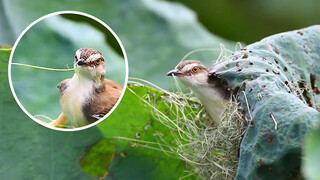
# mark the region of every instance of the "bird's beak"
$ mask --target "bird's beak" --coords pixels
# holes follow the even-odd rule
[[[77,62],[77,65],[82,66],[80,65],[84,65],[84,62],[80,60]]]
[[[182,75],[182,71],[181,73],[178,69],[174,69],[170,71],[167,73],[167,76],[174,76],[172,75],[177,76]]]
[[[81,60],[80,59],[77,63],[77,65],[82,66],[87,64],[85,63]]]

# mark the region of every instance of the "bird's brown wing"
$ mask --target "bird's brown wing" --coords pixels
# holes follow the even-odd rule
[[[121,85],[111,80],[105,79],[104,80],[104,90],[102,91],[97,91],[95,92],[96,94],[92,100],[85,105],[85,111],[89,113],[90,117],[90,119],[88,116],[89,121],[93,121],[93,122],[103,117],[104,116],[111,110],[118,100],[122,92],[123,88]]]
[[[63,95],[64,91],[68,88],[67,83],[72,79],[68,78],[70,79],[66,79],[62,81],[59,83],[58,82],[57,88],[58,88],[60,93],[60,97]]]

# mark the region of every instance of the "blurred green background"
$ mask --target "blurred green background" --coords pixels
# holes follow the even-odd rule
[[[146,0],[100,0],[96,1],[80,0],[51,1],[47,0],[38,1],[34,0],[0,0],[0,44],[6,44],[13,45],[20,33],[32,22],[42,16],[55,11],[68,10],[81,11],[95,16],[110,26],[120,38],[128,55],[129,71],[129,76],[139,77],[150,81],[164,88],[171,90],[173,86],[173,79],[164,75],[170,70],[189,52],[196,49],[207,48],[216,49],[193,54],[189,59],[198,59],[204,61],[208,67],[219,55],[220,43],[230,50],[234,50],[237,41],[247,44],[257,41],[266,36],[284,31],[296,29],[320,23],[319,9],[320,2],[316,0],[304,1],[300,0],[266,1],[207,0],[195,1],[188,0],[172,1]],[[108,119],[103,122],[100,128],[95,127],[79,132],[58,132],[45,128],[30,120],[20,109],[13,99],[7,82],[6,59],[2,58],[0,66],[0,82],[5,85],[0,87],[0,144],[0,161],[5,165],[0,168],[0,179],[49,179],[92,179],[78,165],[79,159],[89,147],[103,137],[100,130],[108,126],[108,121],[119,122],[120,132],[128,132],[126,128],[121,128],[121,123],[129,121],[133,118],[122,118],[126,109],[134,110],[135,106],[120,103],[118,107]],[[116,174],[124,167],[136,174],[130,179],[156,179],[157,175],[151,176],[152,172],[160,172],[164,175],[171,176],[165,173],[181,172],[180,166],[185,166],[182,161],[179,166],[164,170],[155,166],[150,169],[135,169],[131,167],[143,167],[147,157],[152,162],[158,162],[165,166],[166,164],[175,164],[165,158],[155,161],[151,154],[145,154],[140,152],[138,157],[131,159],[130,163],[118,156],[122,162],[112,166],[115,173],[110,175],[114,179],[121,179],[125,174]],[[74,34],[69,31],[62,32],[58,27],[52,29],[52,35],[48,34],[48,38],[59,39],[72,46],[68,47],[68,52],[62,47],[56,46],[55,48],[61,55],[61,61],[67,60],[55,67],[65,67],[73,58],[73,54],[80,42],[77,38],[72,38]],[[48,90],[55,95],[50,99],[43,99],[44,103],[49,100],[58,102],[58,92],[55,87],[56,83],[52,81],[53,88]],[[119,56],[118,50],[113,47],[113,41],[104,42],[106,37],[102,36],[101,41],[105,44],[109,44],[111,49]],[[58,56],[58,54],[53,53],[48,56],[44,53],[37,55],[44,57],[40,60]],[[43,65],[39,59],[32,59],[36,65]],[[89,24],[96,31],[102,31],[93,24]],[[68,73],[59,72],[63,76],[71,77]],[[80,22],[72,19],[70,23],[76,24]],[[134,149],[130,154],[135,155],[138,150]],[[49,22],[44,28],[53,27]],[[175,177],[180,177],[186,174],[175,174]],[[119,132],[114,128],[112,132]],[[132,127],[128,123],[126,127]],[[44,43],[42,48],[46,48]]]
[[[203,0],[199,1],[189,0],[170,0],[170,6],[166,1],[152,0],[144,0],[134,1],[118,0],[113,2],[108,0],[101,0],[94,3],[84,0],[78,2],[71,0],[65,1],[62,5],[58,2],[43,2],[32,3],[33,1],[3,0],[0,5],[1,13],[0,23],[1,27],[0,40],[0,44],[13,44],[16,38],[28,24],[44,14],[60,10],[73,10],[82,11],[98,17],[112,27],[123,42],[128,55],[130,71],[129,75],[146,79],[153,82],[166,89],[172,89],[172,83],[168,82],[168,78],[163,75],[177,64],[182,57],[192,50],[203,48],[214,48],[218,49],[221,42],[230,50],[235,50],[235,42],[242,42],[243,45],[252,43],[270,35],[282,32],[301,28],[320,23],[320,2],[316,0],[305,1],[297,0],[287,0],[279,1],[273,0],[261,1],[244,0],[240,1],[232,0],[221,1],[217,0]],[[188,59],[198,59],[204,61],[208,67],[218,57],[219,51],[207,51],[194,54]]]
[[[226,39],[235,41],[244,42],[247,44],[255,42],[263,38],[277,33],[301,28],[320,23],[320,2],[317,0],[310,0],[306,1],[300,0],[254,0],[223,0],[225,1],[217,0],[203,0],[199,1],[189,0],[169,0],[173,2],[179,2],[184,4],[196,12],[199,20],[209,31]]]
[[[39,66],[44,67],[65,69],[68,68],[73,68],[74,55],[76,50],[82,47],[89,47],[99,50],[104,56],[106,64],[106,77],[124,85],[125,81],[126,71],[125,61],[120,47],[115,38],[107,28],[90,18],[82,15],[72,14],[56,15],[45,18],[30,28],[22,37],[18,43],[13,54],[12,62]],[[58,117],[61,112],[59,101],[59,92],[56,87],[59,82],[73,76],[74,71],[67,71],[67,72],[43,70],[15,65],[11,65],[11,73],[13,89],[22,105],[31,115],[44,115],[54,119]],[[108,42],[116,42],[110,46]],[[38,117],[43,120],[48,120],[40,117]]]

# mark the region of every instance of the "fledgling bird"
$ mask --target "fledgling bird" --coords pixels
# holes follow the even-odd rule
[[[70,121],[71,126],[78,127],[84,126],[94,122],[101,118],[109,112],[118,100],[123,89],[121,85],[111,80],[105,78],[105,60],[101,53],[97,50],[90,48],[81,48],[76,51],[74,59],[74,67],[78,70],[79,74],[75,73],[72,78],[61,81],[57,86],[60,93],[60,104],[63,111],[57,119],[49,124],[53,126],[63,125],[66,121]]]
[[[229,98],[229,93],[224,91],[221,85],[217,84],[217,82],[212,79],[209,74],[209,71],[202,62],[195,60],[186,60],[180,62],[175,68],[167,73],[167,76],[176,76],[180,82],[188,87],[195,95],[201,102],[205,108],[209,116],[216,124],[220,124],[220,115],[224,108],[224,104],[228,101],[225,99]]]

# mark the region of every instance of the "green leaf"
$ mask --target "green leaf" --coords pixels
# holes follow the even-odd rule
[[[92,146],[88,153],[81,159],[80,164],[81,166],[84,170],[86,172],[92,176],[104,177],[108,173],[107,168],[108,164],[110,163],[114,156],[115,146],[107,139],[102,139]]]
[[[0,74],[1,80],[0,93],[1,100],[0,102],[3,106],[4,102],[8,102],[10,98],[8,96],[4,96],[3,94],[8,93],[10,93],[8,84],[7,79],[5,79],[7,76],[7,69],[9,57],[11,52],[11,48],[4,47],[0,46],[0,69],[1,67]],[[2,107],[1,105],[1,109]]]
[[[7,63],[8,60],[12,49],[11,48],[10,46],[3,45],[1,46],[0,47],[0,62],[5,63]]]
[[[245,114],[250,124],[242,141],[240,151],[240,160],[236,179],[253,179],[258,177],[261,179],[267,179],[271,177],[276,177],[280,179],[290,178],[291,179],[299,174],[301,163],[301,150],[305,135],[316,123],[317,118],[319,114],[320,95],[317,88],[320,83],[319,79],[320,73],[320,65],[318,59],[320,52],[320,26],[312,26],[304,29],[279,34],[268,37],[256,43],[250,45],[235,53],[227,59],[213,67],[213,74],[218,77],[228,81],[228,86],[234,88],[239,86],[238,97],[240,103],[240,107],[245,110]]]

